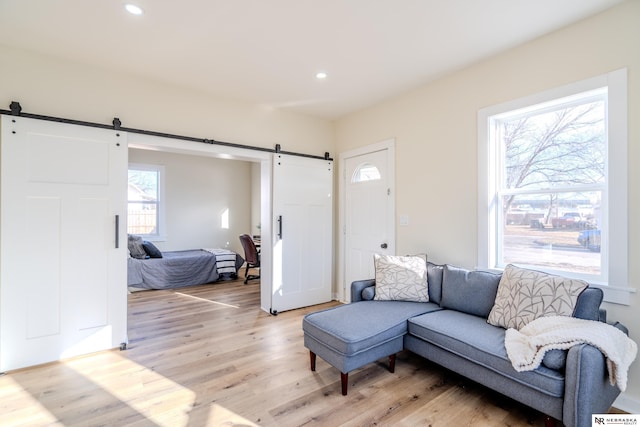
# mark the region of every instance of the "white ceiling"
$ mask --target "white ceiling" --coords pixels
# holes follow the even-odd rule
[[[125,0],[0,0],[0,44],[40,52],[206,92],[216,96],[272,106],[328,119],[335,119],[411,89],[436,78],[618,4],[624,0],[131,0],[145,10],[144,16],[133,16],[124,10]],[[319,82],[314,75],[321,70],[328,72],[328,79]]]

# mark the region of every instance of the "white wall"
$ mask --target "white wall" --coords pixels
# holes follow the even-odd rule
[[[137,149],[129,149],[129,163],[144,163],[164,166],[165,189],[163,202],[166,212],[166,241],[154,242],[160,250],[179,250],[205,248],[227,248],[243,254],[238,236],[249,231],[251,219],[251,162],[227,160],[210,157],[179,154]],[[222,228],[221,216],[227,209],[229,213],[229,228]]]
[[[475,267],[477,256],[477,115],[479,109],[627,67],[628,71],[629,161],[629,287],[640,288],[640,223],[633,220],[640,217],[640,170],[634,166],[640,156],[640,76],[640,1],[628,1],[601,14],[452,74],[405,94],[344,118],[336,122],[336,139],[339,153],[393,137],[396,141],[396,214],[409,214],[410,226],[397,226],[397,253],[426,253],[433,262],[456,264],[468,268]],[[631,337],[640,343],[640,297],[633,293],[630,306],[605,304],[610,319],[621,321],[631,328]],[[640,412],[640,361],[636,361],[630,372],[630,381],[624,397],[629,398],[634,412]]]
[[[261,235],[261,179],[260,164],[256,162],[252,164],[251,181],[251,230],[246,233],[252,235]]]
[[[118,116],[122,122],[122,126],[270,148],[279,142],[283,150],[323,156],[325,151],[334,152],[332,122],[263,106],[222,99],[205,93],[168,85],[141,77],[131,76],[47,56],[14,49],[0,44],[0,109],[8,109],[11,101],[20,101],[24,112],[109,124]]]

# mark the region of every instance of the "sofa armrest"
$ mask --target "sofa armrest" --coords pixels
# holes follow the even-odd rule
[[[563,413],[563,422],[566,426],[587,427],[592,426],[592,414],[607,413],[612,404],[620,393],[619,387],[610,385],[608,370],[605,357],[600,350],[588,344],[581,344],[571,348],[568,352],[565,373],[565,391]]]
[[[351,287],[351,302],[363,301],[362,295],[362,291],[366,288],[371,286],[375,286],[375,279],[368,279],[366,280],[360,280],[352,282]]]

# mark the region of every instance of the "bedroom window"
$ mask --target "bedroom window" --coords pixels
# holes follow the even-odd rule
[[[162,223],[163,211],[162,198],[164,167],[156,165],[130,164],[128,171],[128,223],[127,228],[129,234],[134,234],[143,236],[151,240],[159,240],[163,231]]]
[[[479,267],[500,270],[510,263],[572,277],[583,279],[607,289],[605,295],[610,301],[624,302],[624,293],[617,292],[627,288],[626,103],[626,69],[597,78],[479,111]]]

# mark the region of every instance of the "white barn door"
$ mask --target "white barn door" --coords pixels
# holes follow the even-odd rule
[[[273,169],[273,274],[271,298],[271,312],[288,310],[323,303],[331,300],[332,296],[333,182],[333,161],[279,154],[274,154]]]
[[[4,115],[1,124],[0,342],[0,371],[10,370],[120,346],[127,341],[126,257],[127,253],[126,223],[127,135],[121,132]]]

